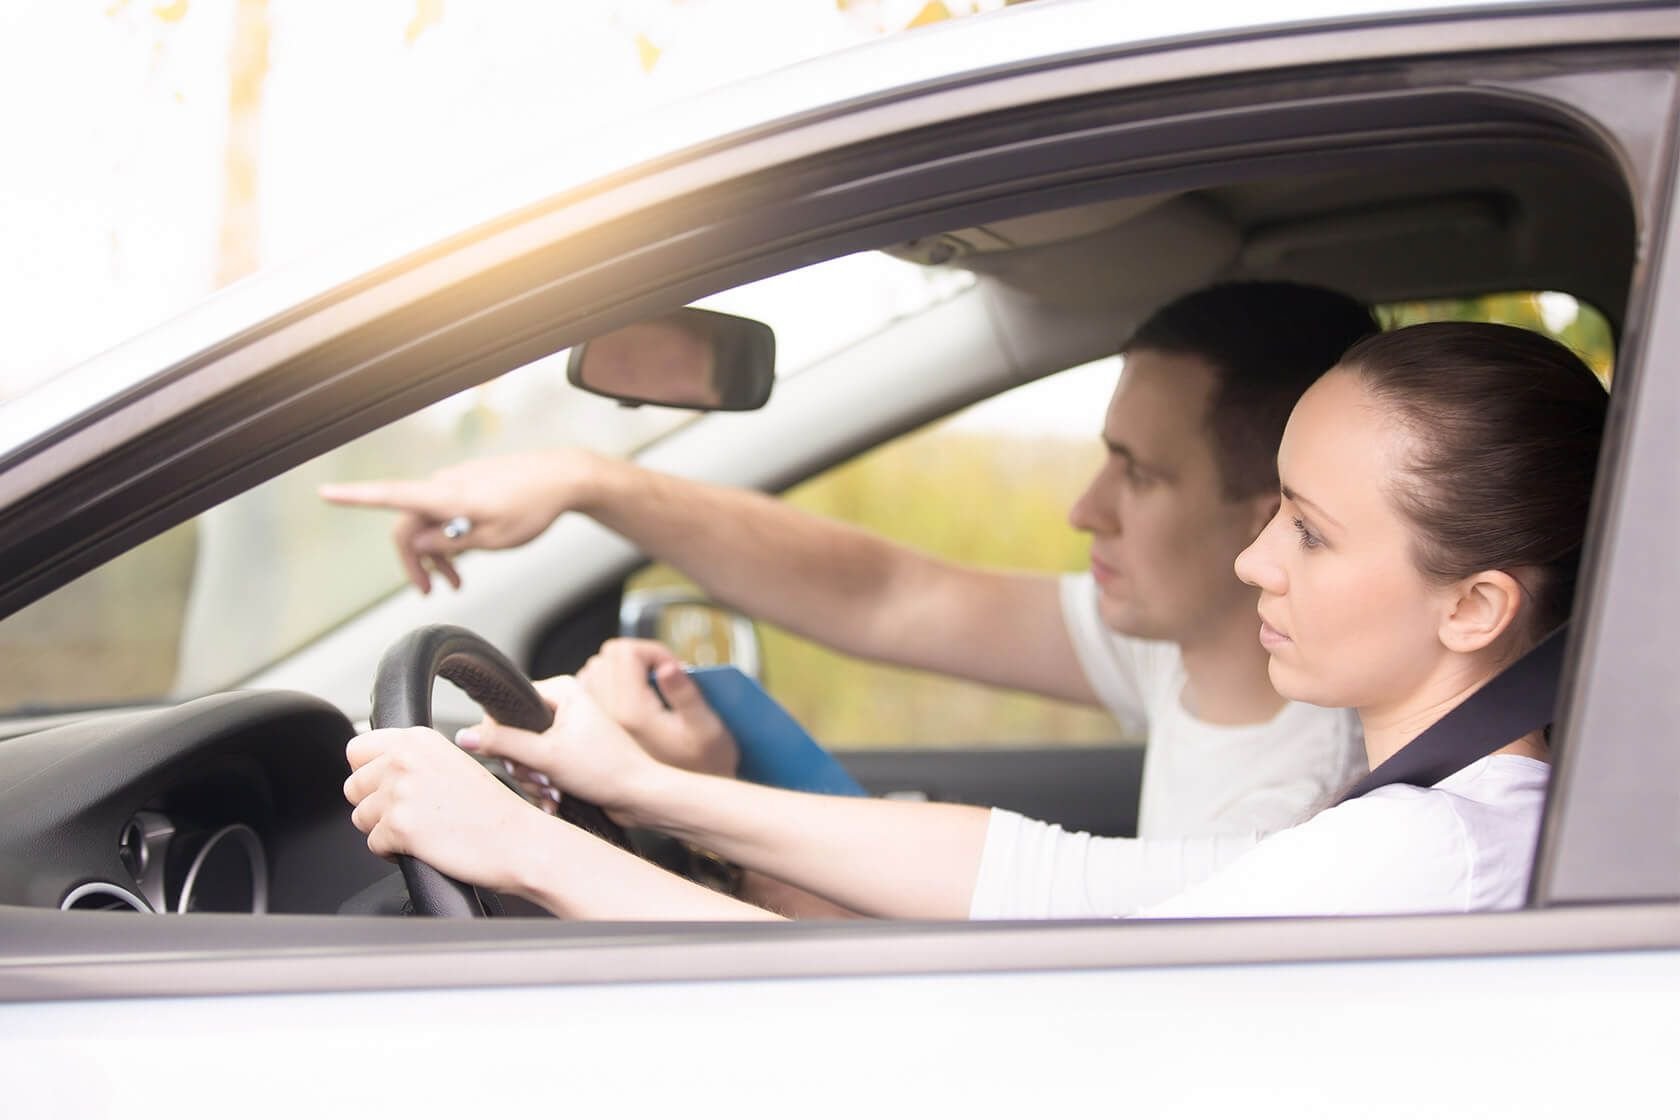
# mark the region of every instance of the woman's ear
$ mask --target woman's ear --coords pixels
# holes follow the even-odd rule
[[[1508,573],[1501,570],[1488,570],[1476,574],[1459,583],[1457,597],[1439,629],[1439,637],[1443,645],[1454,652],[1469,653],[1484,649],[1508,632],[1521,609],[1524,597],[1522,586]]]

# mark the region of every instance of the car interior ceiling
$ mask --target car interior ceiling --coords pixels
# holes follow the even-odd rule
[[[1218,279],[1283,278],[1336,288],[1373,303],[1513,291],[1559,290],[1574,295],[1619,325],[1630,282],[1635,242],[1632,206],[1618,175],[1601,156],[1538,144],[1513,146],[1472,162],[1419,151],[1399,173],[1349,169],[1240,181],[1177,193],[1125,197],[951,231],[890,247],[887,252],[920,263],[947,263],[972,271],[1012,291],[1058,307],[1099,311],[1152,306],[1175,292]]]

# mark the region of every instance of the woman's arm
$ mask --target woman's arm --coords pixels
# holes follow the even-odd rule
[[[346,750],[353,771],[343,790],[354,807],[351,821],[368,836],[368,848],[380,856],[412,855],[465,882],[524,897],[564,917],[622,920],[766,920],[777,916],[689,882],[533,807],[430,728],[381,729],[352,738]]]
[[[561,789],[599,804],[621,822],[658,829],[710,850],[731,861],[870,915],[921,918],[965,918],[986,835],[987,811],[976,807],[888,801],[797,793],[674,768],[654,760],[571,678],[560,678],[537,685],[557,710],[552,726],[541,734],[486,723],[462,733],[461,746],[500,757],[549,775]]]
[[[974,807],[894,802],[795,793],[672,768],[651,758],[569,677],[539,685],[557,708],[554,724],[540,735],[487,723],[462,734],[462,745],[548,774],[563,790],[598,803],[622,822],[658,827],[744,865],[871,915],[918,918],[965,918],[986,834],[987,812]],[[466,882],[521,895],[563,916],[622,919],[766,918],[767,912],[689,883],[538,811],[429,728],[372,731],[351,740],[347,753],[354,772],[344,787],[355,825],[368,835],[369,848],[381,856],[413,855]]]
[[[1004,811],[993,811],[968,913],[975,918],[1065,918],[1126,917],[1174,897],[1252,850],[1262,840],[1258,833],[1204,835],[1165,839],[1110,838],[1070,831]]]
[[[988,811],[977,807],[816,795],[665,768],[665,772],[638,796],[635,811],[637,823],[674,835],[738,864],[870,916],[931,919],[965,919],[986,836]]]
[[[1254,847],[1258,836],[1202,837],[1162,842],[1098,838],[974,807],[823,796],[785,791],[674,768],[653,760],[569,678],[540,685],[558,706],[553,726],[541,735],[487,724],[462,735],[467,746],[555,776],[562,788],[599,803],[621,821],[660,828],[750,868],[868,914],[904,918],[1120,916],[1163,901]],[[348,752],[354,771],[344,789],[371,850],[383,856],[412,854],[459,879],[525,897],[563,916],[625,920],[765,919],[774,915],[676,877],[532,807],[429,728],[372,731],[351,741]]]

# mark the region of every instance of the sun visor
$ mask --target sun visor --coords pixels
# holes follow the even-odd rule
[[[922,239],[888,251],[923,264],[947,264],[995,278],[1004,285],[1048,303],[1070,307],[1130,306],[1155,302],[1156,293],[1174,293],[1198,286],[1226,270],[1238,256],[1241,238],[1235,227],[1205,204],[1186,197],[1149,196],[1032,216]]]

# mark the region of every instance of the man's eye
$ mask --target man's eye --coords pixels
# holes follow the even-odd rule
[[[1125,476],[1128,482],[1136,486],[1144,486],[1153,482],[1155,478],[1148,472],[1143,470],[1134,463],[1128,463],[1125,469]]]
[[[1306,549],[1315,549],[1323,543],[1321,539],[1314,535],[1300,518],[1292,518],[1292,524],[1296,531],[1301,546]]]

